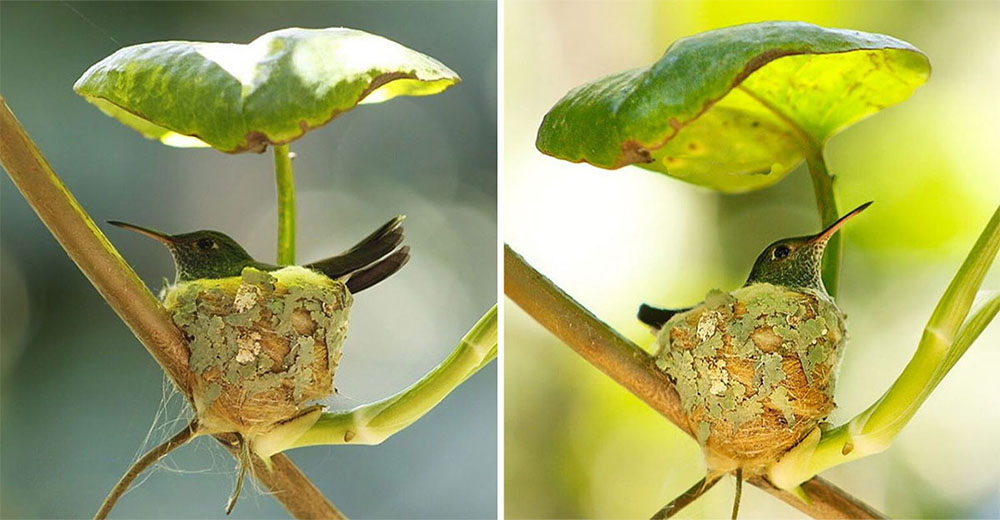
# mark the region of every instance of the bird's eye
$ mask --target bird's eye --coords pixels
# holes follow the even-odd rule
[[[790,252],[790,248],[784,245],[780,245],[775,248],[773,252],[773,258],[778,260],[786,258]]]
[[[206,251],[217,248],[215,241],[209,238],[203,238],[196,241],[196,245],[200,250]]]

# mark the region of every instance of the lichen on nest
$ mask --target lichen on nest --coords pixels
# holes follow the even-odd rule
[[[333,392],[333,382],[348,324],[348,315],[353,299],[343,283],[302,267],[290,266],[271,273],[248,267],[237,277],[182,282],[167,288],[164,294],[164,303],[174,322],[185,334],[189,342],[193,394],[200,427],[210,431],[234,431],[251,438],[268,432],[277,424],[295,417],[303,411],[306,402],[327,397]]]
[[[658,333],[656,365],[673,379],[691,430],[704,449],[710,472],[726,473],[740,467],[748,474],[758,473],[797,443],[834,409],[833,391],[845,333],[843,316],[831,299],[818,291],[790,289],[759,282],[728,293],[712,290],[701,305],[672,317]]]

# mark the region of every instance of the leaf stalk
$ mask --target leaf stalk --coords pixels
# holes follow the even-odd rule
[[[834,223],[839,217],[835,189],[835,177],[829,173],[823,155],[822,144],[807,153],[806,160],[813,186],[814,193],[822,227],[824,228]],[[822,265],[822,277],[828,293],[832,297],[836,297],[839,289],[839,270],[842,257],[843,241],[840,233],[836,233],[831,238],[827,245]]]
[[[277,243],[277,264],[282,265],[295,265],[295,257],[296,213],[294,177],[291,152],[288,144],[273,145],[273,151],[277,193],[278,238]]]

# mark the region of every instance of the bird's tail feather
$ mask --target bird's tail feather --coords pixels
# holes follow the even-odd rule
[[[398,271],[406,264],[409,259],[409,246],[404,246],[370,266],[360,270],[351,273],[345,283],[351,293],[355,294],[384,280]]]
[[[305,267],[319,271],[334,279],[342,277],[360,269],[367,267],[396,249],[403,242],[403,232],[402,223],[405,217],[397,216],[385,224],[351,248],[336,256],[307,265]]]
[[[334,279],[347,277],[358,280],[347,285],[351,292],[357,292],[383,280],[396,271],[405,263],[398,254],[403,248],[396,249],[403,241],[403,222],[404,216],[400,215],[387,222],[349,249],[338,255],[305,265],[305,267],[318,271]],[[400,264],[389,273],[386,268],[396,263]],[[376,273],[385,273],[379,278],[371,281]],[[376,268],[390,258],[394,259],[380,268]],[[369,273],[361,276],[363,272]]]
[[[640,321],[657,329],[661,328],[672,316],[684,310],[667,309],[655,307],[642,303],[636,316]]]

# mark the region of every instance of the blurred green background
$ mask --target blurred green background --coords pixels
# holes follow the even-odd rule
[[[640,302],[679,307],[699,302],[709,288],[732,289],[742,284],[758,252],[773,239],[816,232],[820,228],[808,175],[803,165],[773,187],[747,195],[725,196],[638,168],[607,171],[545,157],[534,149],[535,133],[544,113],[571,88],[601,76],[651,64],[679,37],[734,24],[771,20],[794,20],[887,34],[911,42],[929,55],[934,70],[928,83],[906,100],[834,136],[827,149],[828,166],[839,176],[839,198],[843,211],[871,199],[876,204],[847,226],[840,302],[847,315],[850,338],[842,367],[833,422],[839,424],[868,406],[886,390],[913,353],[925,322],[952,275],[1000,201],[1000,102],[1000,2],[526,2],[514,0],[505,3],[504,238],[525,258],[593,312],[646,349],[655,339],[634,316]],[[505,510],[508,518],[648,517],[705,474],[697,443],[562,345],[508,300],[505,309]],[[829,471],[824,476],[894,518],[1000,518],[1000,325],[993,324],[953,370],[888,452]],[[801,513],[752,487],[747,487],[740,512],[742,518],[798,518]],[[735,488],[728,478],[681,514],[686,517],[728,517]],[[983,287],[1000,290],[1000,269],[993,268]]]
[[[496,300],[496,4],[491,2],[116,3],[66,2],[0,3],[0,92],[69,188],[154,291],[175,269],[164,248],[141,236],[102,224],[115,218],[174,232],[212,227],[234,236],[259,260],[273,261],[275,238],[275,193],[271,155],[226,155],[214,151],[170,148],[146,139],[103,114],[72,92],[72,83],[92,64],[126,44],[172,39],[247,42],[267,31],[292,26],[313,27],[346,26],[380,34],[438,59],[462,75],[463,83],[439,95],[359,107],[294,143],[299,205],[298,259],[309,262],[341,251],[399,212],[404,214],[413,259],[397,277],[357,298],[337,382],[341,395],[329,401],[332,407],[351,407],[394,393],[410,384],[443,359],[462,336]],[[89,517],[141,447],[149,448],[179,427],[181,397],[161,416],[147,440],[164,389],[163,373],[61,250],[4,174],[2,187],[2,427],[0,517]],[[472,378],[417,424],[376,447],[315,447],[291,451],[290,456],[349,517],[481,518],[496,517],[496,362]],[[116,507],[115,517],[220,517],[235,480],[235,462],[206,438],[178,451]],[[276,501],[248,487],[233,517],[287,517]]]

